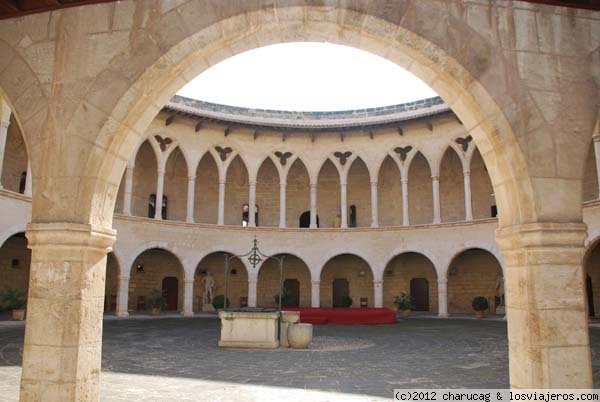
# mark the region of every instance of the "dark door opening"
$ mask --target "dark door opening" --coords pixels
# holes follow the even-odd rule
[[[290,307],[299,307],[299,300],[300,285],[298,280],[296,279],[285,279],[284,284],[284,288],[291,296],[291,302]]]
[[[302,213],[299,219],[299,227],[302,228],[309,228],[310,226],[310,211],[304,211],[306,212]],[[317,214],[316,220],[317,228],[319,227],[319,217]]]
[[[410,294],[412,297],[414,306],[413,311],[429,311],[429,284],[427,279],[423,278],[413,278],[410,282]]]
[[[588,308],[589,316],[591,317],[595,317],[594,299],[592,281],[590,275],[586,275],[586,287],[588,304]]]
[[[347,279],[334,279],[333,284],[333,307],[348,307],[346,302],[349,295],[349,284]]]
[[[178,306],[178,279],[175,277],[165,277],[162,281],[162,291],[163,295],[166,299],[167,303],[166,311],[172,311],[177,310]]]

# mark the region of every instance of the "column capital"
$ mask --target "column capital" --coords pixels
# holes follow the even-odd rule
[[[254,186],[254,188],[257,184],[257,180],[249,180],[249,186],[253,187],[251,186]]]
[[[71,249],[75,252],[80,253],[79,247],[83,247],[106,253],[110,252],[116,239],[116,230],[109,228],[103,228],[89,224],[70,223],[58,222],[56,223],[31,223],[27,225],[26,234],[28,241],[28,247],[32,249],[42,247],[58,247],[66,249]]]
[[[447,285],[448,281],[447,278],[438,278],[437,282],[438,286],[443,285]]]
[[[381,286],[383,284],[383,280],[373,280],[374,287],[375,286]]]
[[[372,187],[376,187],[378,184],[378,182],[376,181],[371,181],[370,183]]]
[[[312,191],[312,189],[316,190],[318,186],[318,184],[316,183],[310,183],[309,185],[311,189]]]
[[[317,281],[311,280],[311,284],[313,285],[317,285],[320,284],[320,281]]]
[[[595,134],[594,134],[592,138],[594,143],[600,142],[600,127],[599,125],[598,132]]]
[[[248,277],[248,283],[257,283],[258,279],[259,278],[256,278]]]
[[[408,178],[401,178],[401,183],[406,184],[408,183]]]
[[[188,181],[194,181],[196,180],[196,176],[195,175],[193,176],[188,176]]]
[[[432,175],[431,178],[433,181],[439,181],[439,175]]]
[[[3,128],[8,129],[10,125],[10,120],[1,120],[0,123],[0,127]]]
[[[279,183],[280,187],[282,187],[287,186],[287,182],[284,180],[285,181],[280,181],[280,185]]]
[[[165,169],[157,169],[157,173],[160,177],[160,175],[164,176],[165,172]]]
[[[226,180],[224,178],[223,180],[219,179],[219,185],[224,185],[226,184]]]
[[[184,283],[187,284],[191,284],[189,283],[193,284],[194,283],[194,279],[192,278],[193,279],[186,278],[185,280],[184,278]]]
[[[128,281],[130,280],[130,276],[128,275],[122,275],[118,276],[118,279],[124,281]]]
[[[463,170],[463,175],[466,176],[470,176],[470,172],[471,174],[470,170]]]

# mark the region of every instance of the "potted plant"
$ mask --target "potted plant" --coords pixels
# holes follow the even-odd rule
[[[157,289],[153,289],[150,295],[149,300],[152,310],[152,315],[158,315],[167,307],[167,303],[166,299],[163,295],[161,290]]]
[[[411,295],[404,292],[402,292],[394,298],[394,303],[396,306],[398,311],[401,315],[405,317],[409,315],[412,308],[414,307],[413,304]]]
[[[214,297],[212,303],[213,307],[217,310],[221,310],[230,306],[230,301],[228,298],[226,303],[227,304],[225,308],[224,305],[224,299],[225,299],[224,295],[221,294]]]
[[[352,306],[353,302],[353,301],[352,297],[348,296],[345,296],[342,300],[342,307],[344,307],[348,308]]]
[[[3,301],[6,308],[12,310],[12,319],[20,321],[24,319],[26,300],[27,301],[25,293],[16,289],[8,289],[5,293],[3,297]]]
[[[476,313],[477,318],[482,318],[484,317],[484,313],[489,307],[488,299],[482,296],[478,296],[473,299],[472,304],[473,309]]]
[[[288,307],[292,306],[293,302],[293,298],[292,295],[288,290],[284,288],[282,291],[281,296],[281,306],[284,307]],[[279,299],[280,295],[276,294],[274,297],[275,302],[278,307],[279,304]]]

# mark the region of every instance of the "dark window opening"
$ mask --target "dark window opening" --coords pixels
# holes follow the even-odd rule
[[[351,205],[350,208],[350,218],[349,227],[357,227],[357,212],[356,207],[355,205]]]
[[[25,171],[23,171],[20,176],[19,187],[19,192],[20,194],[24,194],[26,185],[27,176],[27,172]]]
[[[300,215],[299,222],[299,227],[302,228],[308,228],[310,227],[310,223],[311,217],[310,211],[305,211]],[[319,217],[317,214],[316,219],[316,223],[317,229],[319,226]]]
[[[148,213],[148,218],[153,218],[155,217],[156,209],[156,194],[152,194],[149,196]],[[162,203],[161,216],[163,220],[167,220],[168,200],[167,196],[163,196],[162,201],[163,199]]]
[[[244,204],[242,210],[242,225],[243,227],[247,227],[249,223],[249,206],[248,204]],[[259,209],[258,205],[255,205],[255,226],[259,226]]]
[[[491,208],[491,217],[497,217],[497,207],[496,205],[492,205]]]

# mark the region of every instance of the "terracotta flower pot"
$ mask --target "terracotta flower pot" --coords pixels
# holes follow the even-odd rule
[[[484,315],[484,311],[476,311],[475,313],[477,318],[479,319],[483,318],[485,314]]]
[[[411,311],[410,309],[405,309],[407,310],[401,310],[401,315],[404,317],[408,317],[410,315]]]
[[[12,319],[18,321],[20,321],[24,320],[25,312],[25,310],[23,309],[13,309],[12,312]]]
[[[156,315],[154,316],[160,315],[161,311],[161,310],[162,309],[153,307],[152,310],[152,315]]]

